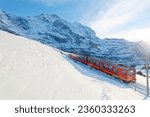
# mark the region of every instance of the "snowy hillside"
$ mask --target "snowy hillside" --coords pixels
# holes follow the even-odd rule
[[[64,59],[61,54],[49,47],[41,44],[37,42],[26,39],[25,38],[12,35],[5,32],[0,31],[0,83],[1,81],[0,90],[0,99],[98,99],[100,96],[99,90],[99,86],[89,80],[84,76],[74,69],[75,68]]]
[[[28,39],[23,37],[13,35],[3,31],[0,31],[0,90],[0,99],[144,99],[144,95],[138,91],[136,92],[130,87],[124,83],[120,83],[118,80],[112,79],[108,76],[96,70],[92,70],[88,67],[79,63],[72,61],[68,57],[61,54],[57,51],[52,48],[34,41]]]
[[[76,22],[74,23],[70,23],[53,14],[50,14],[52,15],[42,13],[42,14],[36,16],[20,17],[7,13],[6,12],[1,10],[0,13],[0,30],[3,30],[14,34],[23,36],[31,39],[36,40],[47,45],[69,52],[76,53],[93,56],[117,62],[122,64],[129,65],[134,65],[143,64],[143,58],[140,58],[143,56],[141,51],[141,47],[140,46],[141,42],[133,43],[134,42],[129,42],[123,39],[105,39],[103,40],[98,38],[95,33],[92,29],[86,26],[81,25],[81,24]]]

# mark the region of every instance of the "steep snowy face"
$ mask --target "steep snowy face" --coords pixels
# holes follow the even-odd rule
[[[0,10],[0,29],[1,29],[5,30],[3,29],[9,26],[8,22],[9,24],[8,19],[8,17],[6,13],[4,11]]]
[[[23,36],[28,38],[33,39],[50,46],[60,49],[64,51],[70,52],[92,56],[105,59],[108,60],[114,61],[122,64],[131,65],[142,64],[143,62],[141,56],[143,56],[140,51],[141,50],[140,45],[141,42],[137,43],[129,42],[123,39],[106,39],[102,40],[97,37],[96,36],[95,32],[90,28],[86,26],[81,25],[81,24],[76,22],[74,23],[70,23],[53,14],[49,15],[50,14],[43,14],[43,13],[37,16],[20,17],[14,16],[16,15],[9,14],[4,11],[0,10],[0,29],[11,33]]]
[[[141,60],[140,61],[138,55],[137,51],[138,47],[138,43],[129,42],[123,39],[104,39],[102,43],[101,44],[100,48],[102,51],[100,52],[100,56],[104,58],[105,58],[110,61],[114,61],[120,64],[131,65],[133,65],[140,64]]]
[[[85,37],[89,39],[95,37],[96,34],[95,33],[92,29],[91,31],[91,28],[81,25],[80,23],[75,22],[70,25],[69,26],[71,30],[77,34],[78,34]]]
[[[53,14],[51,15],[47,14],[43,14],[43,13],[37,16],[31,17],[26,17],[26,18],[14,16],[15,15],[6,14],[3,10],[1,13],[1,19],[8,23],[5,26],[3,22],[2,24],[1,22],[0,27],[1,25],[0,29],[3,30],[16,34],[24,36],[41,42],[42,43],[61,49],[65,51],[78,53],[83,54],[89,54],[89,48],[91,48],[91,45],[98,45],[101,41],[100,39],[96,37],[95,32],[90,28],[86,26],[84,26],[78,23],[70,23],[64,20]]]
[[[4,11],[1,10],[0,13],[0,29],[6,31],[10,32],[11,33],[21,35],[24,31],[29,29],[29,25],[27,20],[25,18],[21,17],[17,17],[13,15],[9,14],[8,14]]]

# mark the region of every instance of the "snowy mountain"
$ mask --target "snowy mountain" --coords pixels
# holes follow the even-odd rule
[[[129,42],[123,39],[105,39],[103,40],[98,38],[95,33],[92,29],[86,26],[81,25],[81,24],[76,22],[74,23],[70,23],[64,20],[53,14],[49,15],[50,14],[43,14],[43,13],[37,16],[20,17],[10,14],[6,13],[6,12],[1,10],[0,13],[0,30],[3,30],[14,34],[23,36],[31,39],[36,40],[47,45],[60,49],[64,51],[70,52],[92,56],[109,60],[117,62],[121,64],[132,65],[143,64],[144,62],[140,57],[144,55],[141,55],[139,47],[140,43],[137,43]]]
[[[94,99],[100,100],[101,99],[126,99],[124,100],[131,99],[144,99],[145,95],[137,90],[136,92],[130,87],[126,83],[121,83],[117,80],[110,78],[110,76],[104,74],[96,70],[92,70],[88,67],[82,64],[72,61],[68,57],[61,54],[57,51],[50,47],[40,43],[36,41],[30,40],[26,38],[8,33],[9,32],[0,31],[0,84],[1,82],[0,89],[0,99],[5,99],[34,100],[38,100],[43,99],[41,100],[60,99],[58,100],[67,99],[76,99],[80,100]],[[142,82],[144,81],[142,77]]]

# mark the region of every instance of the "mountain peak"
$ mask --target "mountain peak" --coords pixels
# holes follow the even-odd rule
[[[58,18],[60,17],[55,14],[51,14],[51,17]]]
[[[0,9],[0,14],[2,15],[6,15],[7,13],[3,10]]]
[[[0,9],[0,13],[2,12],[6,12],[4,10]]]
[[[43,13],[39,14],[41,15],[35,16],[43,20],[44,19],[50,20],[51,19],[60,19],[57,15],[53,14]]]

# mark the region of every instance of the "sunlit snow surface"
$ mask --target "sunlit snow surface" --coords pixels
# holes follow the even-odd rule
[[[37,42],[21,37],[10,34],[6,32],[0,31],[0,99],[42,99],[46,100],[51,99],[99,99],[97,100],[104,99],[133,99],[146,99],[144,94],[140,90],[134,91],[134,87],[132,87],[124,83],[120,82],[120,81],[100,72],[82,64],[74,61],[70,59],[66,56],[57,51],[52,48]],[[144,82],[145,79],[141,78],[139,82]]]

